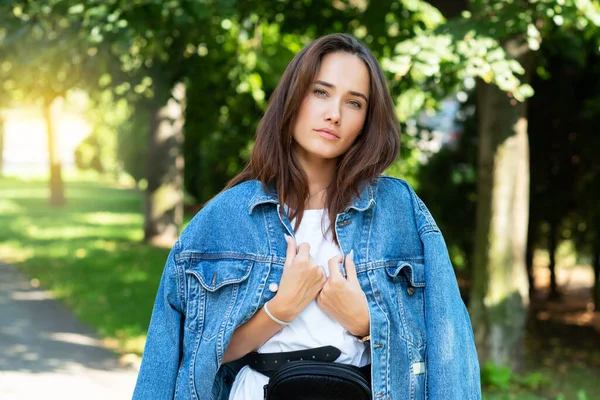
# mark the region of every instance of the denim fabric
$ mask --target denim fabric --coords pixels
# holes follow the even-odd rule
[[[469,316],[460,296],[457,283],[442,235],[426,207],[405,181],[383,176],[361,186],[360,194],[345,211],[337,215],[335,226],[342,252],[346,254],[353,249],[359,281],[368,301],[371,319],[372,385],[374,399],[397,399],[468,400],[481,398],[479,368]],[[222,365],[223,356],[234,330],[250,318],[276,294],[267,289],[270,283],[280,281],[287,245],[283,233],[294,235],[288,218],[279,214],[280,205],[274,192],[266,193],[259,181],[248,181],[219,194],[197,214],[182,234],[169,255],[158,291],[133,399],[227,399],[236,371],[232,363]]]

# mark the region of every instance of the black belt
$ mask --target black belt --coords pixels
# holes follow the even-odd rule
[[[333,362],[341,355],[341,351],[337,348],[333,346],[325,346],[316,348],[296,351],[273,353],[263,353],[253,352],[249,353],[241,359],[239,361],[242,366],[248,365],[252,369],[265,375],[271,377],[274,371],[282,365],[294,361],[299,361],[303,360],[314,361]],[[370,381],[371,366],[370,364],[363,367],[357,368]]]

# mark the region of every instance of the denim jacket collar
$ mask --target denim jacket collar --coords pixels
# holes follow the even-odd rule
[[[374,193],[376,190],[377,182],[376,178],[375,180],[362,182],[359,186],[360,195],[358,197],[354,194],[352,204],[343,211],[345,212],[352,209],[359,211],[365,211],[375,205]],[[254,194],[250,199],[248,205],[248,212],[251,216],[255,207],[262,204],[272,203],[279,206],[279,202],[276,190],[274,186],[270,184],[267,185],[268,192],[266,192],[261,181],[255,181],[256,185],[256,190]]]

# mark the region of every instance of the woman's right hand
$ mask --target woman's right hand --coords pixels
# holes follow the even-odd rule
[[[285,262],[282,276],[277,294],[273,299],[269,301],[269,311],[278,319],[288,322],[294,319],[311,301],[315,300],[326,281],[326,276],[322,267],[316,264],[310,253],[310,245],[307,243],[301,243],[297,248],[294,238],[286,235],[286,239],[288,243]]]

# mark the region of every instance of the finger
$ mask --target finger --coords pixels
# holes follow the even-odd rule
[[[294,238],[290,236],[286,235],[284,235],[287,242],[286,260],[289,264],[293,260],[296,255],[296,243]]]
[[[330,306],[328,302],[327,295],[325,291],[326,290],[321,290],[321,291],[316,298],[316,301],[319,308],[324,312],[328,314],[330,314]]]
[[[326,268],[322,265],[318,265],[319,270],[320,268],[322,278],[327,279],[327,275]]]
[[[352,249],[349,254],[346,255],[345,264],[346,273],[346,277],[349,281],[356,282],[358,281],[356,269],[356,266],[354,262],[354,253]]]
[[[317,303],[320,307],[321,306],[325,305],[326,291],[326,289],[327,283],[325,283],[322,288],[319,292],[316,298]]]
[[[315,300],[318,306],[322,308],[323,302],[323,291],[321,290],[316,297]]]
[[[310,255],[310,247],[309,243],[305,242],[298,244],[298,256],[303,258],[304,259],[309,259]]]
[[[328,260],[329,278],[335,280],[340,279],[344,279],[341,273],[339,266],[340,263],[344,261],[342,256],[336,256],[334,257],[333,257]]]
[[[322,290],[327,281],[327,275],[323,266],[319,265],[320,275],[320,282],[321,290]]]

